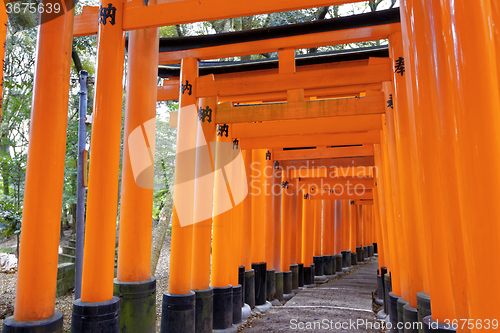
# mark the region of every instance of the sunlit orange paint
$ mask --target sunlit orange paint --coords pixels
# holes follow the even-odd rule
[[[154,175],[153,171],[147,175],[148,179],[141,178],[141,182],[150,181],[151,188],[144,188],[145,184],[137,183],[132,170],[132,154],[129,142],[130,134],[137,128],[141,129],[141,133],[155,133],[150,129],[154,127],[156,115],[156,100],[157,68],[154,64],[157,58],[158,48],[158,28],[133,31],[129,34],[127,92],[127,100],[125,112],[125,119],[122,170],[122,186],[121,197],[118,259],[117,280],[128,282],[144,281],[150,278],[151,268],[151,242],[152,226],[151,219],[153,207],[153,191]],[[154,136],[148,135],[146,139],[153,157],[155,149]],[[144,232],[137,233],[138,228]]]
[[[251,203],[250,186],[249,188],[249,194],[242,202],[242,207],[243,213],[241,243],[242,248],[241,257],[241,264],[245,266],[245,271],[251,270],[252,259],[251,255],[252,241],[252,220],[251,216],[252,208]],[[250,184],[251,178],[251,168],[250,166],[252,162],[252,150],[242,150],[242,153],[245,165],[246,172],[248,184]]]
[[[266,266],[268,270],[274,269],[273,255],[274,227],[273,203],[274,199],[273,192],[272,194],[274,181],[273,172],[274,174],[273,163],[274,159],[270,150],[271,156],[265,160],[265,169],[263,170],[265,179],[264,196],[265,194],[264,219],[264,257],[263,261],[267,264]]]
[[[264,242],[265,195],[264,193],[265,189],[265,179],[266,155],[267,149],[256,149],[252,151],[251,179],[250,186],[251,205],[252,231],[252,248],[251,253],[252,263],[260,263],[264,261]]]
[[[332,213],[333,209],[334,201],[332,200],[323,200],[323,238],[322,251],[323,255],[329,256],[334,254],[334,246],[333,241],[334,243],[333,237],[334,217]]]
[[[281,204],[282,200],[281,181],[281,170],[275,168],[273,171],[273,224],[274,228],[273,243],[273,266],[276,272],[281,272]]]
[[[314,232],[314,201],[304,198],[303,202],[302,217],[302,262],[305,267],[309,267],[313,262],[313,254]],[[308,195],[304,191],[303,195]]]
[[[123,88],[122,83],[125,42],[121,16],[117,17],[114,25],[99,24],[97,55],[97,68],[91,141],[89,173],[89,181],[87,203],[82,281],[81,300],[85,302],[100,302],[110,300],[113,296],[114,263],[115,259],[116,219],[118,196],[120,152],[122,103]],[[118,12],[122,10],[124,4],[116,2],[115,6]]]
[[[73,10],[39,26],[36,52],[36,69],[34,80],[28,156],[23,207],[22,227],[14,317],[18,321],[33,321],[48,318],[54,314],[54,310],[57,276],[58,250],[63,186],[69,82],[71,61],[70,57],[72,42]],[[6,22],[5,9],[2,9],[2,19]],[[47,18],[48,14],[42,14],[42,18]]]
[[[233,223],[233,208],[213,217],[212,246],[211,281],[210,285],[213,287],[226,287],[230,285],[231,275],[237,274],[237,267],[233,267],[231,250],[231,239],[232,237],[231,230]],[[223,204],[222,198],[227,195],[229,188],[224,175],[220,172],[215,174],[214,199],[214,212],[224,211],[218,206]],[[217,144],[215,158],[217,171],[225,166],[221,164],[224,159],[220,157],[227,153],[227,151],[221,143],[231,143],[231,126],[228,127],[228,136],[221,135],[217,135]]]
[[[300,264],[301,262],[302,264],[302,240],[303,220],[302,222],[303,216],[303,192],[301,191],[297,191],[296,196],[296,244],[295,248],[296,252],[296,262]]]
[[[192,275],[191,290],[203,290],[209,288],[210,282],[210,255],[212,243],[212,218],[205,219],[199,218],[195,220],[203,220],[193,225]],[[197,125],[199,126],[197,133],[197,146],[202,148],[196,150],[195,182],[194,213],[195,219],[198,211],[197,207],[203,206],[204,202],[208,198],[203,190],[205,189],[200,183],[198,178],[204,175],[204,170],[206,170],[206,165],[201,165],[210,162],[212,165],[212,170],[215,170],[216,152],[211,150],[213,146],[208,143],[216,142],[216,126],[215,122],[199,121]],[[217,104],[217,97],[203,98],[199,100],[199,107],[204,109],[207,107],[214,110]],[[207,161],[204,149],[203,141],[209,144],[206,146],[210,155],[210,161]],[[239,219],[236,213],[233,219],[235,224],[239,223]],[[236,248],[231,253],[235,255],[239,254]]]
[[[185,294],[190,292],[191,288],[192,253],[193,235],[193,224],[181,226],[174,203],[172,222],[172,228],[171,249],[168,292],[171,294]],[[178,123],[177,142],[177,150],[179,146],[192,148],[196,146],[197,130],[197,121],[190,121],[197,118],[196,96],[190,95],[186,92],[183,94],[180,88]],[[195,82],[198,72],[198,60],[191,58],[187,58],[182,61],[181,66],[181,85],[187,81]],[[180,193],[174,190],[174,202],[178,200],[184,200],[186,193]],[[176,161],[176,169],[185,168],[185,164],[181,166],[178,158]],[[192,172],[194,178],[194,164]],[[192,202],[188,202],[187,205],[192,205]],[[188,107],[194,105],[194,109]],[[191,190],[194,195],[194,187]],[[194,84],[193,88],[197,87]],[[187,193],[188,197],[191,194]]]

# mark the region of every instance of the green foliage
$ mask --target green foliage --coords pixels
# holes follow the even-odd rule
[[[8,196],[2,195],[0,198],[0,232],[3,236],[7,237],[13,235],[19,235],[21,230],[22,209],[14,202],[14,199]]]

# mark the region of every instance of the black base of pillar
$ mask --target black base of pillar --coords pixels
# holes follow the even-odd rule
[[[356,247],[356,257],[357,255],[356,259],[358,263],[362,263],[364,260],[363,252],[363,248],[361,247]]]
[[[292,290],[298,290],[299,288],[299,283],[298,279],[299,279],[298,265],[296,264],[292,265],[290,265],[290,270],[292,273]]]
[[[125,282],[114,280],[113,294],[120,298],[120,331],[128,330],[137,332],[156,333],[156,279],[153,277],[147,280],[136,282]]]
[[[323,263],[324,271],[324,275],[334,275],[335,273],[335,261],[333,256],[329,255],[325,256],[323,256]]]
[[[267,276],[267,272],[266,263],[262,262],[263,263],[252,263],[252,268],[255,272],[255,305],[264,305],[266,302],[266,290],[267,284],[266,280]]]
[[[403,314],[404,328],[403,332],[406,333],[417,333],[419,332],[417,324],[418,320],[418,314],[417,309],[412,307],[408,304],[405,304],[403,308]]]
[[[276,274],[275,272],[276,286],[276,291],[275,298],[282,302],[284,298],[283,297],[284,293],[283,284],[283,272],[277,272]]]
[[[304,267],[302,263],[300,264],[298,264],[298,285],[299,287],[303,287],[304,285]]]
[[[63,333],[63,316],[61,312],[55,311],[54,315],[48,318],[42,320],[34,321],[18,321],[14,320],[13,316],[8,317],[4,320],[2,328],[2,332],[9,333]]]
[[[242,299],[242,287],[239,283],[238,285],[233,287],[232,289],[233,307],[232,305],[233,317],[233,324],[238,325],[242,320],[242,311],[241,309],[243,304]],[[198,332],[198,330],[195,331]]]
[[[377,243],[373,243],[373,254],[378,254]]]
[[[386,314],[390,314],[390,298],[389,293],[393,292],[392,291],[392,289],[391,278],[389,274],[385,273],[383,276],[384,280],[384,309],[386,313]]]
[[[383,277],[381,275],[377,275],[377,298],[380,300],[384,301],[385,304],[385,297]],[[384,305],[384,309],[385,311],[385,307]]]
[[[271,270],[267,270],[267,275],[266,284],[267,282],[266,290],[267,296],[266,294],[266,298],[269,302],[270,301],[274,299],[276,294],[276,274],[274,269]]]
[[[210,286],[210,288],[202,290],[193,290],[195,294],[195,332],[211,333],[213,326],[213,290]],[[139,332],[140,330],[135,331]]]
[[[451,325],[447,324],[443,322],[437,322],[433,320],[431,315],[428,316],[423,318],[423,333],[441,333],[456,332],[456,329]]]
[[[238,269],[238,282],[242,287],[242,306],[245,302],[245,267],[244,265],[240,265]]]
[[[292,288],[292,272],[290,271],[286,272],[283,272],[283,295],[292,294],[293,289]]]
[[[342,251],[342,267],[350,267],[351,265],[351,252],[349,251]]]
[[[314,284],[314,267],[310,266],[312,267],[304,267],[304,285],[310,285]]]
[[[369,247],[369,251],[370,257],[374,257],[375,253],[374,249],[374,245],[370,245]]]
[[[120,298],[114,296],[111,300],[93,303],[87,302],[83,302],[79,299],[75,300],[73,303],[71,330],[72,333],[95,332],[104,332],[108,333],[116,332],[116,333],[120,332],[120,323],[119,319],[120,305]],[[194,308],[193,310],[193,320],[194,318]],[[194,331],[194,325],[193,327],[193,333]]]
[[[398,310],[398,301],[401,297],[402,296],[397,296],[395,295],[391,292],[388,293],[389,301],[388,307],[390,315],[391,328],[390,332],[393,333],[397,333],[398,331],[397,327],[398,319],[398,314],[397,316]]]
[[[417,303],[418,321],[423,323],[423,319],[426,317],[431,315],[431,309],[430,296],[423,292],[423,291],[418,293],[417,294]]]
[[[342,266],[343,268],[342,261],[342,255],[336,255],[334,256],[335,264],[335,270],[337,273],[342,272]]]
[[[313,260],[315,266],[315,270],[314,275],[317,276],[323,276],[324,274],[324,265],[323,256],[315,256],[314,255]]]
[[[184,294],[174,294],[164,293],[163,296],[161,322],[161,333],[176,332],[195,333],[195,293],[191,291],[190,293]]]
[[[232,290],[234,288],[230,285],[225,287],[213,287],[213,329],[226,329],[232,327],[233,321],[233,305]]]
[[[397,320],[400,327],[398,330],[399,333],[404,333],[404,318],[403,309],[405,305],[409,304],[410,303],[406,301],[401,298],[400,297],[397,301]]]
[[[245,272],[245,286],[244,295],[245,303],[249,305],[251,309],[255,308],[255,273],[253,269],[246,271]]]
[[[357,257],[357,252],[351,252],[351,265],[353,265],[353,266],[358,264]]]

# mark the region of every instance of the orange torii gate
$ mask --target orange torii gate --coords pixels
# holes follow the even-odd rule
[[[306,219],[302,219],[302,207],[307,217],[308,210],[302,205],[307,205],[308,200],[304,200],[300,190],[299,195],[295,194],[298,182],[296,171],[301,171],[300,158],[304,158],[301,153],[310,153],[311,149],[295,149],[294,160],[290,160],[291,155],[286,158],[286,152],[292,152],[291,150],[269,149],[265,155],[265,161],[271,163],[265,167],[273,169],[271,161],[275,161],[273,166],[278,168],[281,161],[283,165],[283,172],[288,174],[282,178],[283,187],[283,202],[281,206],[281,245],[278,251],[274,250],[271,255],[267,256],[271,251],[268,247],[269,241],[261,244],[263,233],[265,239],[272,234],[271,224],[272,216],[277,216],[271,211],[276,211],[276,205],[272,205],[272,200],[260,205],[265,210],[264,233],[255,219],[252,225],[252,257],[246,266],[245,279],[241,278],[238,282],[245,285],[245,302],[252,306],[265,304],[266,299],[278,298],[283,299],[293,296],[293,291],[305,285],[313,284],[315,274],[320,281],[325,278],[323,274],[331,277],[337,271],[342,272],[342,263],[340,253],[340,246],[337,246],[337,257],[333,257],[334,251],[329,249],[329,244],[333,244],[333,226],[331,230],[331,237],[325,236],[325,251],[318,245],[314,247],[315,264],[304,261],[310,242],[306,236],[303,246],[302,235],[307,234],[311,226]],[[265,136],[267,132],[284,137],[284,147],[298,145],[288,138],[288,134],[300,134],[299,121],[306,122],[303,133],[311,135],[323,128],[326,133],[338,131],[342,133],[367,129],[375,131],[382,129],[382,115],[378,114],[358,115],[351,115],[352,119],[342,116],[337,116],[333,118],[323,118],[323,123],[314,120],[308,125],[308,119],[298,120],[280,120],[278,124],[275,120],[254,123],[238,119],[232,120],[227,124],[222,123],[218,114],[223,104],[217,104],[211,111],[210,116],[205,112],[206,108],[202,107],[203,112],[200,116],[203,122],[209,117],[219,123],[219,130],[223,125],[227,129],[228,141],[245,150],[244,141],[247,135],[255,133]],[[350,180],[357,181],[353,186],[360,185],[370,187],[374,187],[373,178],[363,179],[354,178],[361,172],[365,175],[372,175],[370,169],[362,169],[362,165],[374,165],[373,147],[360,145],[356,147],[348,147],[314,148],[319,152],[317,157],[340,157],[332,159],[324,158],[310,161],[320,170],[328,165],[328,167],[339,166],[332,169],[333,174],[343,175],[342,182],[348,184]],[[325,200],[325,212],[332,211],[326,207],[332,199],[357,200],[364,198],[372,198],[370,189],[364,193],[360,194],[347,191],[343,193],[331,193],[331,195],[320,195],[310,192],[312,198]],[[317,210],[321,211],[321,201],[319,205],[315,204],[315,244],[321,243],[321,226],[322,222],[321,215]],[[254,151],[250,160],[264,166],[262,159],[266,150],[262,150],[266,145]],[[280,265],[275,265],[272,256],[280,258]],[[324,224],[329,226],[333,219],[327,217]],[[263,249],[264,257],[260,254],[253,249]],[[257,199],[251,203],[253,207],[258,208]],[[267,281],[262,277],[267,268],[272,268],[267,270]],[[302,105],[295,108],[300,111],[308,106]],[[283,162],[274,154],[283,154]],[[366,157],[342,158],[342,157],[358,155]],[[344,110],[347,106],[342,103],[338,110]],[[232,324],[228,322],[218,327],[228,327]],[[337,228],[337,237],[340,241],[340,228]],[[378,98],[379,104],[385,104],[384,99]],[[172,67],[171,71],[174,78],[176,69]],[[250,214],[253,218],[263,213]],[[285,126],[281,133],[279,123]],[[266,296],[260,291],[266,287]],[[264,180],[268,187],[272,185],[269,181]],[[235,110],[243,109],[247,106],[236,107]],[[379,134],[373,136],[377,143]],[[328,144],[336,143],[330,138]],[[378,108],[376,112],[382,112],[383,108]],[[266,267],[261,264],[273,263]],[[241,89],[242,97],[246,90]],[[299,147],[303,146],[305,142],[300,142]],[[363,112],[364,108],[359,108],[359,112]],[[354,165],[356,170],[349,169]],[[222,75],[235,76],[232,74],[224,74]],[[358,118],[362,123],[355,122]],[[332,120],[338,118],[338,123]],[[233,214],[233,220],[238,220]],[[318,129],[314,132],[315,125]],[[294,169],[296,164],[299,169]],[[193,258],[198,257],[193,253]],[[297,124],[290,127],[289,124]],[[256,174],[253,178],[259,178]],[[195,290],[195,294],[201,291]],[[265,171],[260,170],[262,175]],[[268,194],[267,198],[272,199]],[[328,153],[323,151],[328,149]],[[257,194],[252,197],[257,198]],[[216,241],[214,237],[214,247]],[[291,241],[296,238],[296,242]],[[359,254],[360,246],[357,250]],[[265,256],[265,261],[261,262]],[[323,176],[331,176],[327,174]],[[370,243],[369,247],[373,247]]]
[[[134,331],[154,331],[154,306],[155,282],[148,272],[149,237],[139,240],[136,229],[150,230],[151,191],[130,179],[134,167],[124,162],[121,217],[118,275],[113,292],[113,265],[117,202],[122,82],[125,31],[130,31],[126,134],[140,126],[151,151],[155,146],[148,117],[156,100],[179,99],[177,154],[186,156],[176,160],[176,185],[174,210],[169,292],[163,295],[162,331],[205,331],[230,328],[239,321],[241,284],[245,283],[245,303],[266,301],[267,276],[274,276],[277,299],[291,293],[300,283],[300,264],[303,268],[304,284],[313,284],[313,272],[323,276],[319,257],[331,254],[332,215],[334,219],[334,254],[342,253],[342,265],[345,269],[360,258],[358,248],[365,243],[359,224],[374,220],[380,267],[386,312],[390,312],[393,325],[421,321],[427,324],[469,318],[474,322],[461,330],[478,330],[478,321],[492,323],[499,310],[500,287],[495,280],[500,268],[489,265],[489,257],[479,253],[493,252],[500,236],[500,211],[491,203],[500,182],[495,172],[500,167],[498,129],[500,122],[498,43],[499,7],[493,0],[480,0],[475,7],[452,1],[401,1],[401,20],[379,23],[367,20],[366,26],[349,26],[346,19],[337,20],[343,27],[307,32],[245,41],[242,34],[236,35],[241,42],[223,42],[159,53],[161,46],[156,44],[159,26],[340,4],[354,1],[260,1],[236,4],[221,0],[152,1],[146,4],[138,0],[84,8],[82,14],[74,18],[72,10],[40,26],[32,114],[15,315],[4,322],[4,332],[44,330],[48,332],[61,331],[62,315],[54,311],[55,274],[63,174],[71,37],[98,33],[98,53],[82,298],[74,302],[72,332],[103,330],[120,331],[120,324]],[[297,193],[292,184],[301,182],[286,165],[303,165],[319,159],[319,164],[348,163],[337,167],[374,167],[372,189],[361,196],[348,191],[346,195],[312,188],[306,193]],[[332,65],[298,66],[293,49],[371,40],[389,38],[389,57]],[[255,53],[279,51],[279,66],[244,76],[240,73],[201,75],[198,60]],[[205,215],[200,195],[205,171],[202,160],[209,161],[215,193],[214,241],[210,284],[208,256],[211,214]],[[157,88],[156,65],[181,62],[180,73]],[[211,108],[215,121],[200,126],[198,106]],[[242,171],[261,182],[246,196]],[[343,128],[332,122],[318,134],[312,130],[323,125],[313,118],[336,117]],[[281,190],[269,198],[257,191],[276,186]],[[226,143],[231,149],[229,164],[220,163]],[[223,207],[227,184],[237,188]],[[321,227],[327,227],[326,249],[321,247]],[[310,173],[312,184],[327,176]],[[368,201],[373,201],[373,219],[369,217]],[[140,264],[134,265],[134,253],[141,253]],[[144,209],[135,210],[131,205],[139,200]],[[288,123],[287,129],[265,122]],[[213,149],[205,143],[213,141],[215,135],[217,144]],[[272,177],[261,176],[271,167]],[[205,309],[212,309],[214,316],[206,316]],[[241,241],[223,242],[228,236]],[[49,160],[50,169],[39,168]],[[208,153],[197,151],[206,144]],[[234,105],[252,102],[258,105]]]

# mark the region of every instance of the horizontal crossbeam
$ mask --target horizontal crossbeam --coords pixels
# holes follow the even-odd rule
[[[197,79],[196,97],[223,96],[229,96],[245,94],[256,94],[274,92],[280,92],[297,89],[313,89],[364,84],[377,83],[391,80],[392,72],[391,62],[389,58],[370,58],[369,64],[363,65],[345,66],[313,71],[307,71],[283,74],[276,74],[246,77],[237,77],[228,79],[214,80],[213,76],[201,77]]]
[[[371,166],[375,166],[374,160],[374,156],[366,156],[364,157],[340,158],[327,158],[311,160],[304,160],[282,161],[279,162],[282,167],[287,170],[291,170],[303,168],[319,168],[324,167],[329,168],[350,167]]]
[[[372,145],[364,145],[366,146],[342,147],[326,147],[311,149],[304,149],[288,150],[274,149],[273,156],[274,159],[279,161],[290,160],[328,158],[351,157],[364,156],[374,156],[374,150]]]
[[[254,138],[244,138],[240,140],[240,147],[243,149],[262,149],[285,148],[303,147],[324,146],[335,146],[358,145],[380,143],[380,131],[368,131],[366,132],[353,133],[331,134],[296,135],[282,136],[273,136]]]
[[[316,118],[295,120],[277,121],[268,121],[256,123],[234,123],[232,126],[232,136],[239,139],[248,138],[256,138],[273,136],[304,135],[327,133],[336,133],[363,132],[382,129],[382,114],[369,114],[367,115],[341,116],[336,117]]]
[[[294,10],[317,7],[322,7],[362,1],[364,0],[311,0],[307,1],[299,0],[276,0],[272,1],[264,0],[242,1],[216,0],[182,0],[178,1],[164,0],[157,0],[155,5],[144,6],[144,0],[136,0],[125,2],[123,12],[123,30],[135,30],[143,28],[147,28],[216,20]],[[98,12],[83,11],[81,15],[75,16],[75,23],[74,36],[83,36],[97,33]]]

